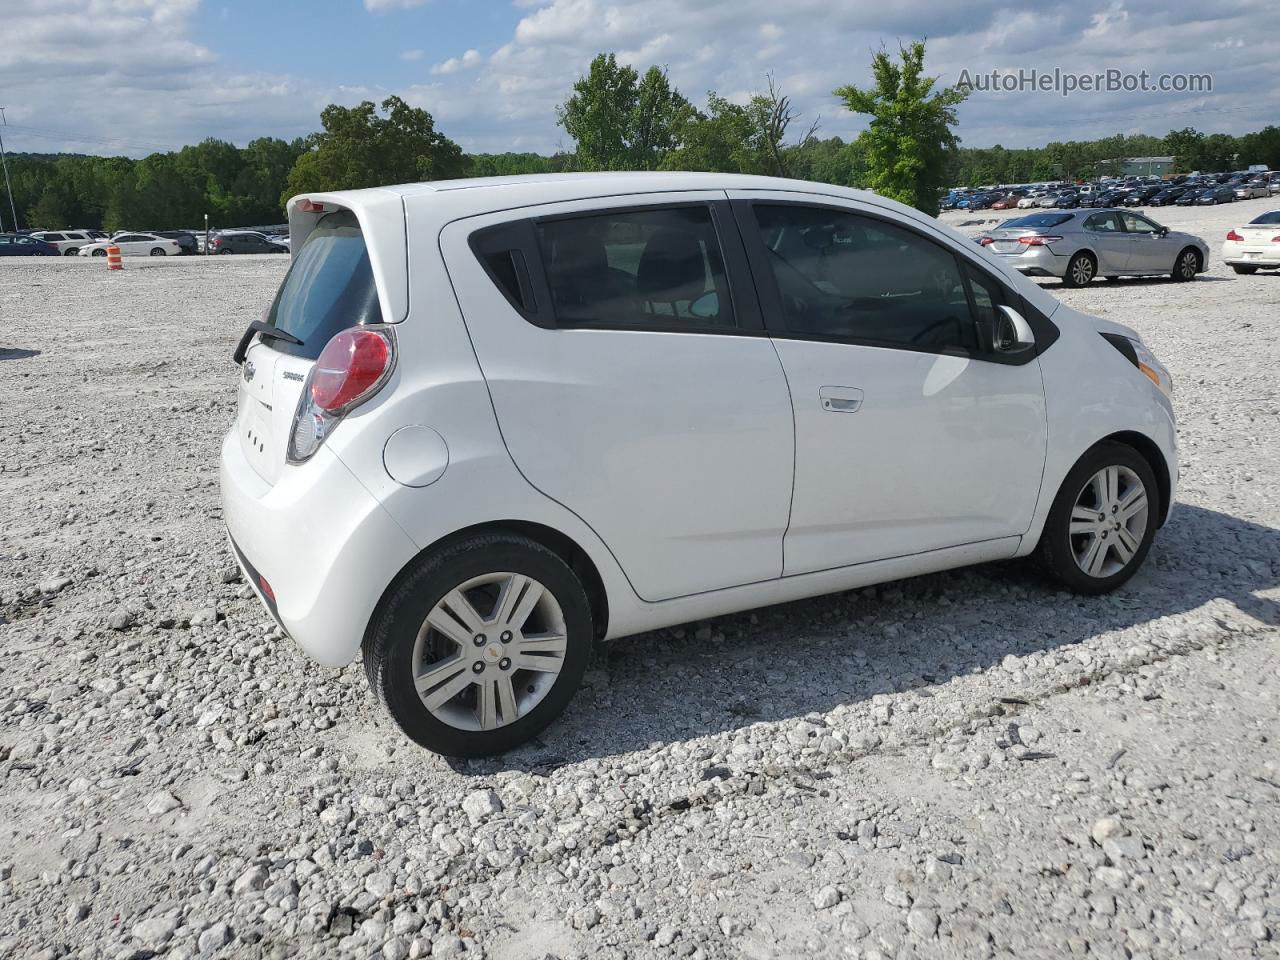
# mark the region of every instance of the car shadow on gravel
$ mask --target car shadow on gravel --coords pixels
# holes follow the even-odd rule
[[[875,695],[915,690],[927,698],[931,687],[1000,665],[1002,660],[1077,645],[1100,634],[1149,624],[1224,597],[1247,615],[1280,626],[1280,603],[1259,593],[1280,586],[1280,531],[1209,509],[1181,504],[1157,539],[1144,569],[1122,589],[1106,597],[1081,597],[1060,592],[1041,578],[1031,560],[992,564],[771,607],[633,637],[610,644],[564,718],[533,743],[497,759],[453,762],[459,773],[480,774],[512,769],[542,774],[561,765],[643,749],[653,743],[679,741],[870,701]],[[1012,680],[1002,695],[1019,696],[1018,684]]]
[[[10,348],[0,347],[0,361],[27,359],[40,355],[42,351],[22,348]]]

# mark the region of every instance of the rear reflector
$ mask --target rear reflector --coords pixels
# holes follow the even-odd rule
[[[274,605],[276,602],[276,598],[273,589],[265,577],[259,575],[259,586],[262,592],[269,602]]]

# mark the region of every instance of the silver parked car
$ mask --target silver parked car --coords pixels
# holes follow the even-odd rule
[[[1172,231],[1147,217],[1129,210],[1084,210],[1038,213],[1008,221],[978,241],[987,250],[1027,276],[1060,277],[1067,287],[1081,287],[1100,275],[1110,280],[1122,276],[1169,276],[1175,280],[1191,280],[1207,267],[1209,248],[1201,238],[1185,233]]]
[[[1235,195],[1237,199],[1246,199],[1265,198],[1269,196],[1268,185],[1260,181],[1249,181],[1244,183],[1238,184],[1235,188]]]

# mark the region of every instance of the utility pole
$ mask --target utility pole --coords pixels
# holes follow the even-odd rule
[[[7,160],[4,149],[2,134],[0,134],[0,167],[2,167],[12,218],[12,229],[16,232],[18,228],[18,223],[15,210],[12,191],[7,165]],[[4,115],[5,107],[0,107],[0,127],[7,126],[7,120]]]

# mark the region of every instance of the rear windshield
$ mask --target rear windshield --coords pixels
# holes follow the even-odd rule
[[[365,243],[358,221],[350,211],[340,211],[322,217],[295,256],[269,312],[268,322],[300,339],[300,345],[273,338],[269,345],[280,351],[315,359],[334,334],[354,325],[383,322],[376,287]]]
[[[1026,216],[1012,219],[1001,225],[1000,229],[1041,229],[1055,227],[1072,219],[1074,214],[1047,213]]]
[[[1265,225],[1280,224],[1280,211],[1273,211],[1261,215],[1254,219],[1251,224]]]

